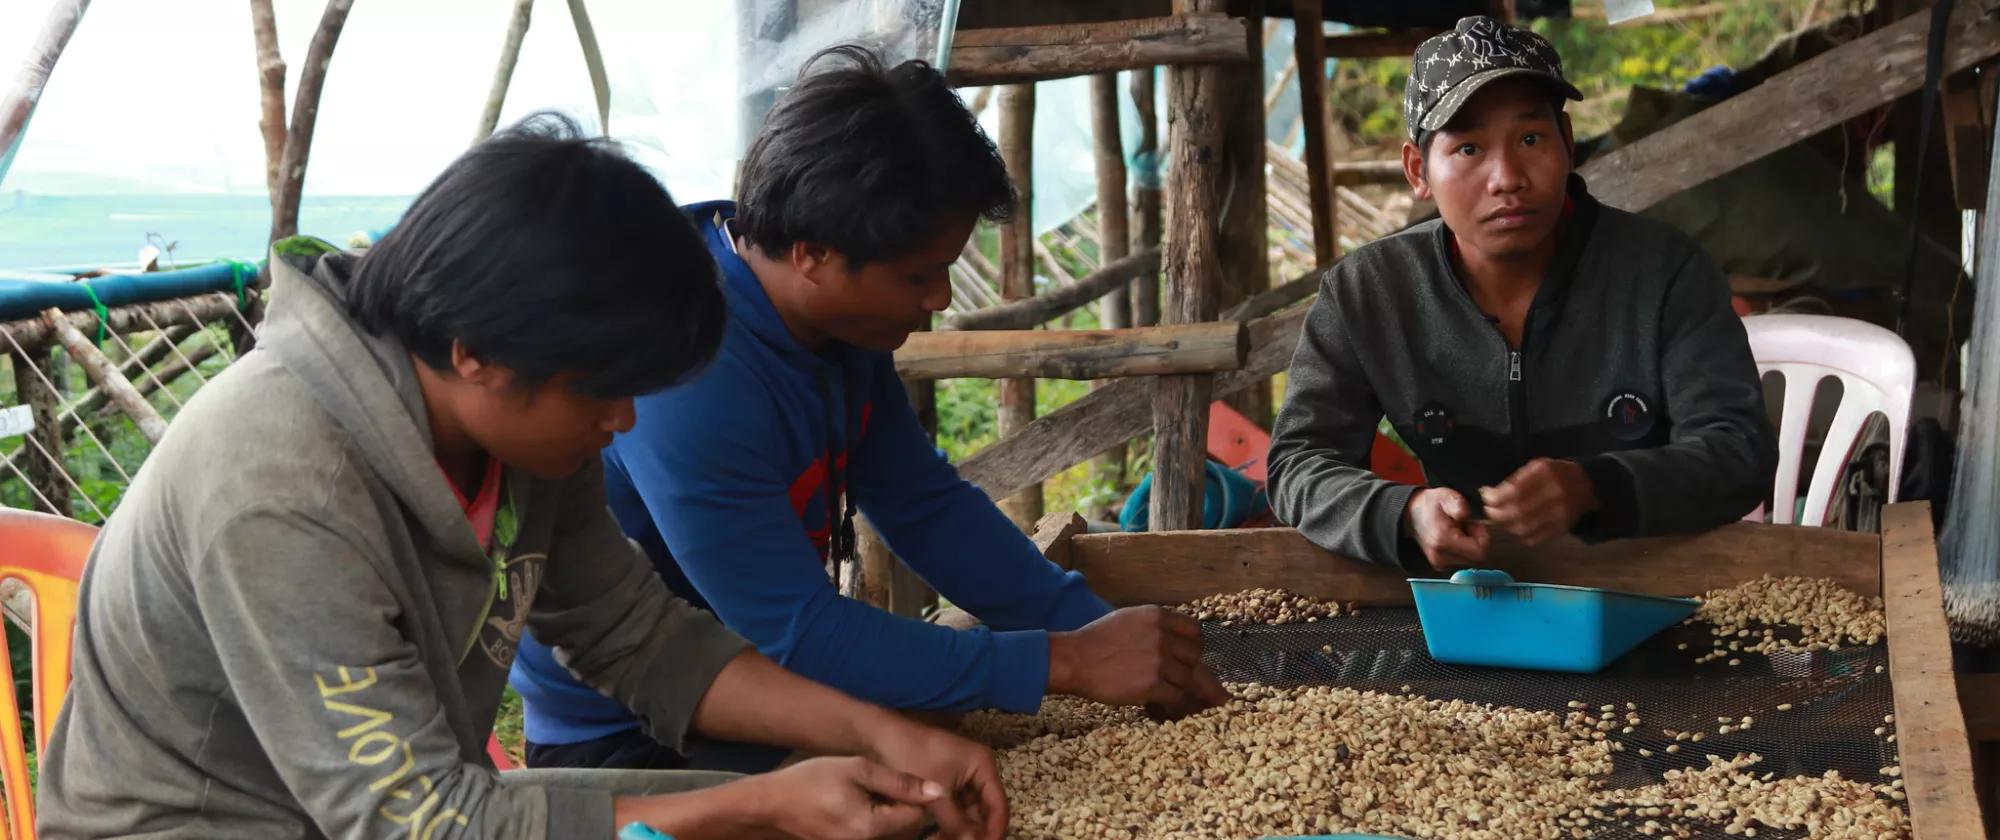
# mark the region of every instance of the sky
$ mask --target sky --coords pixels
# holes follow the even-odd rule
[[[247,3],[242,0],[94,0],[56,68],[2,191],[70,194],[139,193],[261,193],[264,189],[256,58]],[[508,0],[356,0],[328,71],[305,188],[310,195],[412,195],[470,142],[487,94],[513,4]],[[685,199],[726,195],[736,153],[737,42],[734,3],[699,0],[595,0],[590,8],[614,90],[611,131]],[[503,124],[538,108],[559,108],[596,124],[591,88],[565,2],[538,2],[503,115]],[[49,8],[48,0],[0,0],[0,84],[10,84]],[[321,0],[275,0],[281,48],[293,86],[322,7]]]

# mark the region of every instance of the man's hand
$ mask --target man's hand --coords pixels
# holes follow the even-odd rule
[[[1202,661],[1203,646],[1199,622],[1191,617],[1159,606],[1122,608],[1074,632],[1050,634],[1049,691],[1121,706],[1148,705],[1163,714],[1181,716],[1230,701],[1230,695]]]
[[[614,802],[614,825],[640,822],[671,836],[691,840],[885,840],[917,837],[925,823],[925,808],[946,796],[943,786],[859,757],[812,758],[771,773],[749,777],[717,787],[683,793],[618,798]]]
[[[1588,475],[1573,461],[1539,458],[1529,462],[1495,487],[1481,488],[1481,495],[1489,522],[1531,546],[1560,536],[1570,531],[1584,514],[1596,509],[1598,502]]]
[[[767,809],[769,837],[805,840],[865,840],[915,836],[925,822],[925,807],[944,797],[946,791],[937,783],[897,771],[860,757],[813,758],[782,770],[737,782],[760,788],[756,797]]]
[[[938,825],[938,836],[947,840],[1001,840],[1006,831],[1008,811],[1003,786],[992,754],[984,747],[952,733],[891,714],[870,737],[872,758],[887,766],[942,786],[942,794],[927,804]]]
[[[1469,504],[1459,493],[1448,488],[1427,488],[1414,494],[1407,505],[1403,520],[1405,531],[1422,549],[1431,566],[1439,572],[1483,565],[1490,542],[1490,533],[1485,525],[1472,520]]]

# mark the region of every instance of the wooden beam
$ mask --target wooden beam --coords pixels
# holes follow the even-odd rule
[[[1591,182],[1593,193],[1605,203],[1635,212],[1793,144],[1824,129],[1914,91],[1922,84],[1929,14],[1922,11],[1798,65],[1750,89],[1631,144],[1591,160],[1580,171]],[[2000,54],[2000,24],[1985,19],[1982,2],[1959,3],[1953,16],[1945,69],[1951,74]]]
[[[1135,253],[1150,251],[1159,252],[1163,238],[1163,192],[1160,176],[1158,130],[1156,115],[1156,69],[1146,68],[1132,74],[1130,90],[1138,117],[1140,140],[1135,156],[1145,163],[1134,178],[1134,203],[1136,219],[1131,250]],[[1133,326],[1151,326],[1159,323],[1160,301],[1160,280],[1157,266],[1134,280]]]
[[[1248,62],[1210,67],[1220,82],[1214,91],[1219,94],[1223,135],[1220,156],[1223,168],[1221,181],[1223,200],[1220,214],[1213,217],[1218,230],[1215,256],[1219,273],[1215,288],[1215,308],[1204,310],[1212,321],[1216,312],[1259,294],[1270,287],[1270,244],[1266,118],[1261,106],[1264,26],[1254,26],[1252,37],[1253,56]],[[1257,424],[1268,426],[1275,411],[1270,386],[1248,388],[1225,399],[1233,408]],[[1205,462],[1206,426],[1209,410],[1205,402],[1195,408],[1203,431],[1199,437]]]
[[[1072,568],[1070,548],[1074,537],[1087,532],[1087,526],[1082,517],[1072,512],[1061,511],[1048,514],[1038,523],[1030,538],[1046,559],[1065,570]]]
[[[1260,587],[1284,588],[1311,597],[1378,605],[1411,604],[1407,571],[1340,557],[1318,548],[1292,529],[1267,529],[1080,535],[1071,541],[1070,555],[1075,569],[1088,579],[1094,591],[1116,605],[1182,603],[1207,595]],[[1496,541],[1494,564],[1524,581],[1607,588],[1656,595],[1690,596],[1756,579],[1765,574],[1826,576],[1862,594],[1880,591],[1876,571],[1877,541],[1871,534],[1736,522],[1702,535],[1632,540],[1590,545],[1569,538],[1531,549],[1503,540]]]
[[[954,85],[967,86],[1017,83],[1169,65],[1186,65],[1246,61],[1251,57],[1249,22],[1220,13],[1194,13],[1161,17],[1091,23],[959,30],[954,37],[948,77]]]
[[[1424,41],[1446,30],[1430,28],[1333,35],[1323,37],[1325,54],[1329,58],[1410,58]]]
[[[1000,231],[1000,291],[1004,303],[1033,297],[1034,293],[1035,234],[1032,216],[1033,198],[1033,132],[1036,90],[1033,83],[1007,85],[999,95],[1000,120],[998,150],[1015,184],[1019,202],[1016,212]],[[1035,384],[1033,379],[1010,379],[999,383],[998,431],[1003,437],[1031,423],[1035,416]],[[1038,482],[1001,503],[1018,527],[1026,530],[1042,515],[1042,488]]]
[[[144,330],[163,329],[179,326],[199,326],[208,321],[234,318],[235,300],[221,293],[211,293],[202,296],[109,308],[107,331],[122,334]],[[26,351],[56,343],[56,332],[49,321],[39,315],[33,318],[0,323],[0,331]],[[62,315],[72,327],[85,334],[96,335],[100,329],[96,312],[81,310]]]
[[[1305,140],[1304,157],[1308,174],[1311,227],[1316,265],[1329,265],[1338,254],[1337,213],[1334,201],[1333,160],[1329,141],[1332,130],[1327,111],[1327,81],[1326,77],[1327,39],[1319,36],[1324,31],[1323,0],[1294,0],[1294,12],[1298,35],[1294,39],[1296,62],[1300,68],[1299,81],[1300,102]]]
[[[1897,718],[1898,746],[1913,835],[1928,840],[1974,840],[1985,837],[1975,784],[1966,721],[1957,697],[1950,637],[1943,605],[1937,552],[1928,501],[1890,505],[1882,511],[1881,560],[1890,672]]]
[[[1131,440],[1151,427],[1152,379],[1126,379],[1093,392],[1041,418],[959,463],[960,474],[995,498],[1003,498],[1030,484],[1036,484],[1116,444]],[[1214,377],[1214,396],[1226,396],[1264,382],[1288,365],[1307,311],[1301,307],[1248,322],[1251,348],[1243,369]]]
[[[1159,252],[1149,250],[1123,257],[1106,264],[1072,285],[1059,287],[1033,297],[1014,300],[995,306],[961,312],[947,317],[941,322],[939,328],[944,331],[963,330],[1025,329],[1040,325],[1078,308],[1112,291],[1126,286],[1139,278],[1149,276],[1158,270]]]
[[[1082,380],[1219,372],[1241,369],[1249,351],[1248,332],[1240,322],[1222,322],[1109,330],[1029,330],[914,333],[895,354],[896,371],[905,381],[956,378],[1040,378]]]
[[[140,432],[152,443],[157,444],[166,432],[167,423],[108,358],[72,325],[59,310],[52,308],[44,311],[43,317],[55,331],[59,342],[71,357],[84,367],[89,379],[108,395],[112,403],[135,422]]]

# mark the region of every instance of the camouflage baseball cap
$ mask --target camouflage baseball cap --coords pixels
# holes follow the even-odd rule
[[[1460,19],[1453,30],[1429,38],[1416,49],[1405,92],[1406,129],[1412,142],[1418,142],[1424,133],[1443,128],[1474,93],[1498,79],[1528,75],[1543,80],[1566,99],[1581,100],[1583,95],[1564,78],[1560,56],[1548,41],[1528,29],[1508,25],[1488,16],[1471,16]]]

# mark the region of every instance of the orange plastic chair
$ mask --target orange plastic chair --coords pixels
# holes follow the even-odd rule
[[[80,578],[97,531],[96,527],[62,517],[0,507],[0,582],[12,582],[31,594],[33,715],[37,756],[44,751],[70,681],[71,647]],[[10,685],[7,690],[0,690],[0,785],[4,785],[9,835],[16,840],[34,840],[34,793],[29,780],[25,743],[16,696]],[[5,660],[12,676],[11,658],[4,635],[0,633],[0,660]]]

